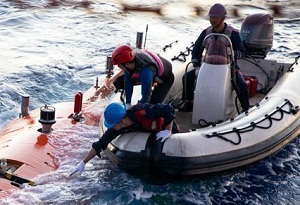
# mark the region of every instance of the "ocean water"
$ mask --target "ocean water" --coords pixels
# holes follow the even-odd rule
[[[30,111],[46,104],[52,104],[65,101],[72,101],[77,91],[85,91],[94,84],[97,76],[104,76],[107,55],[111,53],[114,47],[122,43],[135,44],[136,32],[144,32],[148,24],[146,48],[160,53],[164,46],[176,40],[184,39],[194,41],[203,29],[210,25],[205,14],[211,5],[217,2],[213,0],[206,3],[199,1],[156,1],[125,1],[129,5],[137,5],[141,7],[161,9],[163,16],[153,12],[123,11],[122,1],[115,0],[105,1],[94,0],[87,8],[85,1],[77,0],[60,1],[42,0],[2,0],[0,4],[0,115],[0,128],[4,127],[8,122],[19,115],[22,94],[30,95]],[[137,205],[142,204],[179,204],[183,205],[202,204],[276,204],[289,205],[300,204],[300,158],[299,139],[295,140],[277,154],[246,168],[200,180],[172,183],[159,186],[150,184],[124,173],[106,159],[99,160],[97,157],[87,164],[86,169],[81,176],[68,177],[68,173],[84,156],[98,136],[98,129],[82,125],[78,131],[67,127],[64,131],[68,135],[64,139],[54,136],[52,140],[57,149],[55,156],[60,166],[58,170],[45,174],[34,179],[39,185],[34,187],[26,187],[4,199],[0,199],[0,204],[125,204]],[[226,0],[221,2],[228,8],[227,22],[239,29],[245,16],[250,13],[270,11],[275,17],[275,26],[273,46],[268,56],[279,61],[292,62],[300,53],[300,4],[298,0],[247,0]],[[101,112],[106,104],[105,100],[99,100],[96,112]],[[193,11],[194,6],[200,6],[204,11],[197,16]]]

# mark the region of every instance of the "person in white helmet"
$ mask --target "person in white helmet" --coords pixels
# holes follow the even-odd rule
[[[100,139],[92,144],[92,147],[83,160],[80,161],[75,168],[71,171],[70,176],[76,173],[81,174],[85,168],[85,164],[97,155],[100,157],[101,151],[105,150],[110,142],[122,133],[126,133],[132,131],[139,131],[156,132],[156,139],[163,142],[173,133],[178,133],[179,131],[178,127],[174,121],[175,115],[175,111],[173,107],[169,104],[158,103],[156,104],[151,104],[147,103],[143,104],[137,104],[127,111],[124,105],[117,103],[111,103],[105,108],[104,113],[104,125],[108,128]]]
[[[245,51],[239,31],[235,29],[231,26],[224,22],[227,15],[226,8],[222,4],[216,3],[210,9],[208,14],[211,26],[203,30],[200,35],[197,39],[194,45],[192,52],[192,61],[194,69],[186,73],[186,78],[184,74],[182,79],[183,87],[183,91],[182,98],[184,101],[184,106],[178,111],[185,111],[189,112],[192,111],[193,105],[194,94],[195,84],[202,60],[202,54],[204,50],[203,43],[205,37],[211,33],[219,33],[227,35],[230,39],[233,47],[235,60],[243,57]],[[249,93],[247,85],[243,77],[238,68],[236,68],[236,77],[235,81],[239,91],[237,94],[242,107],[242,111],[245,111],[249,109]]]

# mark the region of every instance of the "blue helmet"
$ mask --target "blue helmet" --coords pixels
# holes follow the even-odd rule
[[[124,105],[117,103],[111,103],[105,108],[104,113],[104,124],[107,128],[111,128],[117,124],[121,119],[125,117],[126,113],[126,110]]]

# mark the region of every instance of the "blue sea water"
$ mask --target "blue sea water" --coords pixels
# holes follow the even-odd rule
[[[205,14],[210,6],[217,1],[212,0],[208,3],[197,1],[125,1],[130,5],[137,5],[149,8],[161,8],[164,15],[148,12],[124,12],[121,5],[122,1],[115,0],[105,1],[94,0],[88,8],[84,7],[81,0],[58,1],[42,0],[5,0],[0,2],[0,107],[0,128],[4,127],[8,122],[19,115],[21,98],[20,94],[30,94],[30,111],[44,105],[73,100],[74,94],[78,91],[84,91],[93,85],[97,76],[104,76],[106,58],[118,44],[125,43],[135,44],[136,32],[145,32],[146,25],[148,25],[146,48],[158,52],[167,44],[182,39],[194,41],[203,29],[209,25]],[[289,205],[300,204],[300,158],[299,139],[295,140],[278,153],[258,163],[236,171],[194,181],[172,183],[158,186],[152,185],[124,173],[107,160],[94,159],[87,164],[85,172],[80,176],[69,178],[67,173],[85,155],[91,144],[98,136],[98,129],[82,126],[80,130],[68,129],[70,133],[67,138],[57,140],[54,144],[57,148],[56,157],[60,166],[58,170],[35,178],[39,185],[34,187],[26,187],[5,199],[0,199],[1,204],[133,204],[181,204],[185,205],[198,204],[280,204]],[[227,6],[229,13],[227,22],[239,29],[246,14],[265,11],[276,12],[275,21],[274,43],[268,57],[281,61],[293,62],[294,58],[299,55],[300,37],[300,4],[298,0],[279,0],[275,1],[253,0],[221,1]],[[203,15],[197,16],[191,11],[196,4],[204,10]],[[105,106],[105,101],[98,101],[100,109]],[[231,15],[236,8],[239,16]]]

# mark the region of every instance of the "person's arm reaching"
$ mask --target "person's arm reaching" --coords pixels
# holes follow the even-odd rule
[[[146,67],[140,71],[140,79],[142,87],[141,86],[142,91],[141,89],[142,98],[139,101],[139,103],[149,103],[151,99],[152,91],[152,86],[154,75],[153,71],[150,68]]]
[[[70,174],[70,176],[74,175],[76,173],[81,174],[84,170],[86,163],[90,161],[90,160],[96,156],[96,150],[93,148],[90,149],[90,150],[82,161],[79,162],[75,168]]]
[[[107,145],[121,133],[122,133],[122,130],[120,130],[108,129],[98,141],[93,143],[92,146],[92,147],[83,159],[83,160],[80,161],[75,168],[71,171],[70,176],[74,175],[76,173],[81,174],[84,170],[86,163],[90,161],[92,159],[97,155],[100,157],[100,153],[101,151],[106,149]]]

